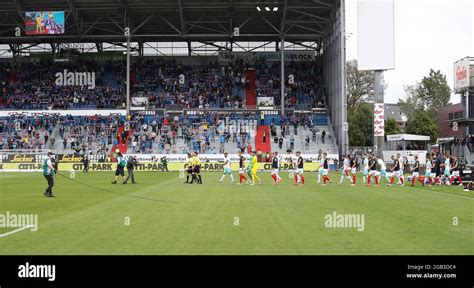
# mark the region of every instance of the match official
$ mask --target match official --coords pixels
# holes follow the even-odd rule
[[[52,193],[52,189],[54,185],[54,180],[55,170],[53,162],[53,154],[52,152],[48,152],[47,156],[44,160],[43,165],[43,174],[47,181],[48,185],[48,186],[44,194],[47,197],[54,197]]]
[[[198,184],[202,184],[202,178],[200,173],[201,171],[201,163],[197,152],[194,152],[192,159],[193,159],[193,178]]]
[[[83,167],[83,173],[88,173],[89,169],[90,157],[92,156],[92,152],[91,151],[90,156],[85,153],[84,152],[84,156],[82,160],[84,166]]]

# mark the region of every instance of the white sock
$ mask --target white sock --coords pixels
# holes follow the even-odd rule
[[[317,182],[320,182],[321,178],[321,174],[318,173],[317,176],[318,179]]]
[[[225,176],[225,174],[223,174],[220,180],[222,182],[224,180]]]
[[[234,178],[232,174],[230,174],[231,181],[234,182]]]

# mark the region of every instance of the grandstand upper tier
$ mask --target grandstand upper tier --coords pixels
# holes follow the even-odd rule
[[[171,57],[161,58],[135,58],[131,67],[131,97],[138,99],[146,98],[148,105],[144,108],[164,108],[168,105],[180,105],[184,108],[246,108],[246,92],[249,88],[249,79],[246,75],[247,68],[255,69],[255,89],[256,97],[270,97],[275,100],[274,105],[280,106],[281,99],[280,95],[281,67],[278,62],[267,62],[260,60],[250,64],[237,61],[225,64],[217,62],[217,57],[197,57],[200,61],[191,61],[185,57],[183,62]],[[42,61],[0,61],[0,110],[53,110],[92,109],[124,109],[126,104],[126,68],[125,61],[110,61],[100,62],[88,60],[80,60],[64,62]],[[326,100],[320,65],[316,61],[304,62],[292,62],[287,62],[286,73],[294,76],[294,84],[286,80],[285,107],[303,110],[325,106]],[[86,80],[80,85],[66,85],[62,82],[57,82],[58,77],[63,77],[65,71],[69,74],[73,71],[95,73],[93,87],[89,87]],[[180,74],[184,76],[182,84],[178,81]]]

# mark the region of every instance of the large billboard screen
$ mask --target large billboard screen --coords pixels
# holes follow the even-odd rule
[[[64,34],[65,28],[65,22],[64,11],[42,11],[38,12],[25,12],[25,30],[27,35],[43,35],[60,34]]]
[[[388,70],[395,69],[394,43],[394,0],[358,0],[357,20],[358,56],[358,70]]]

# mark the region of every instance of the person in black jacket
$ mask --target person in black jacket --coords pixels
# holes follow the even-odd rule
[[[137,184],[136,180],[135,182],[134,172],[134,168],[138,165],[138,160],[137,162],[136,156],[131,156],[133,157],[128,157],[127,164],[127,170],[128,174],[123,184],[126,184],[129,179],[131,178],[132,184]]]

